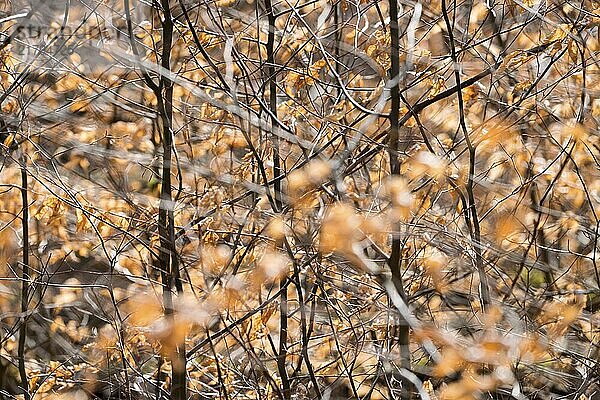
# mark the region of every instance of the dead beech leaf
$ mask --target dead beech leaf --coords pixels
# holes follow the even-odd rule
[[[444,377],[460,371],[464,367],[466,362],[458,348],[452,347],[448,347],[443,349],[441,353],[441,357],[434,367],[432,371],[433,375],[437,377]]]
[[[427,273],[431,278],[435,288],[440,292],[445,292],[447,288],[445,287],[443,279],[444,275],[443,269],[447,267],[449,261],[446,255],[437,249],[432,247],[429,247],[423,256],[423,267]]]
[[[154,322],[163,315],[163,308],[159,299],[155,296],[141,294],[130,297],[126,305],[126,309],[129,313],[129,322],[138,326],[148,326]]]
[[[430,91],[429,90],[428,96],[429,98],[433,98],[443,90],[447,87],[446,86],[444,78],[440,77],[436,78],[438,79],[433,80]]]
[[[329,209],[322,223],[320,238],[320,250],[325,253],[336,251],[352,251],[352,244],[357,238],[357,233],[361,224],[361,219],[350,205],[342,203],[335,205]]]
[[[559,41],[565,38],[571,30],[571,25],[567,24],[561,24],[557,26],[558,27],[541,42],[544,44],[548,44]]]
[[[500,71],[510,70],[514,70],[519,68],[534,58],[534,55],[531,55],[522,50],[517,50],[508,54],[503,60],[499,68]]]
[[[184,341],[187,334],[191,328],[191,324],[186,320],[170,317],[162,317],[151,325],[147,336],[161,344],[161,352],[166,355],[168,355],[175,351],[176,347]]]
[[[414,207],[415,201],[414,196],[408,186],[408,182],[402,177],[395,176],[388,180],[384,186],[385,192],[389,194],[392,203],[394,219],[407,220],[410,216],[411,209]]]

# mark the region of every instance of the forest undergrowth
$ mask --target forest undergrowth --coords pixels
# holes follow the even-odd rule
[[[600,223],[600,2],[589,0],[206,0],[0,0],[0,399],[282,399],[467,399],[594,399],[600,395],[600,259],[598,242]]]

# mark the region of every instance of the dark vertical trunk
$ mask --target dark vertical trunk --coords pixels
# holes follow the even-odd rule
[[[169,75],[171,71],[171,54],[174,26],[171,13],[169,0],[161,0],[163,14],[162,27],[162,43],[161,66],[164,71],[160,78],[158,89],[155,93],[157,98],[157,104],[159,109],[163,152],[159,216],[160,254],[160,264],[163,286],[163,299],[166,313],[171,319],[172,323],[176,323],[173,313],[173,286],[180,294],[183,290],[179,272],[179,263],[175,241],[174,211],[171,178],[171,172],[173,148],[173,83]],[[171,355],[172,379],[171,395],[173,399],[182,400],[187,399],[186,366],[185,341],[176,346]]]
[[[21,381],[21,385],[24,392],[24,399],[29,400],[31,397],[29,390],[29,383],[25,367],[25,348],[27,333],[29,286],[29,231],[28,227],[29,215],[28,190],[28,176],[26,166],[26,158],[24,154],[21,159],[21,183],[22,209],[22,229],[23,243],[21,302],[21,324],[19,332],[18,351],[18,367]]]
[[[281,212],[282,208],[281,183],[280,177],[281,173],[279,135],[279,123],[277,115],[277,86],[274,54],[275,50],[275,25],[276,19],[271,0],[265,0],[265,7],[268,19],[268,34],[266,48],[267,52],[266,71],[269,87],[269,109],[271,116],[271,126],[272,132],[271,139],[273,156],[274,202],[274,212]],[[291,399],[291,387],[286,367],[287,359],[287,338],[288,334],[287,313],[287,290],[282,290],[280,297],[280,330],[279,334],[280,338],[277,359],[277,365],[282,384],[282,394],[285,399]],[[282,289],[287,286],[287,276],[281,279],[279,283]]]
[[[390,79],[392,84],[390,90],[391,99],[390,122],[389,149],[390,171],[392,175],[400,175],[400,164],[398,151],[400,128],[399,124],[400,112],[400,93],[399,89],[400,79],[400,54],[398,10],[397,0],[389,0],[391,46],[390,53],[391,60]],[[401,266],[402,256],[402,242],[399,233],[400,225],[396,223],[392,235],[392,245],[390,257],[388,261],[392,276],[392,281],[396,290],[405,302],[407,300],[402,280]],[[396,333],[396,337],[400,350],[402,368],[410,370],[410,351],[409,347],[410,339],[409,326],[403,318],[399,317],[400,321]],[[406,398],[410,397],[409,381],[403,379],[402,397]]]

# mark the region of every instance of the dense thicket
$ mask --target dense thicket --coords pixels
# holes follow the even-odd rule
[[[201,2],[186,0],[17,0],[0,2],[0,139],[0,397],[10,399],[206,399],[210,398],[361,399],[594,398],[598,390],[600,280],[598,246],[600,191],[599,87],[600,5],[597,1],[519,0],[336,0],[222,0]]]

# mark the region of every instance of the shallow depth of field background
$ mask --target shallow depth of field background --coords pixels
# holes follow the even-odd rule
[[[600,248],[598,242],[600,195],[600,82],[599,77],[600,5],[597,1],[517,0],[463,1],[326,0],[154,1],[124,0],[0,1],[0,397],[8,399],[492,399],[594,399],[599,389]]]

